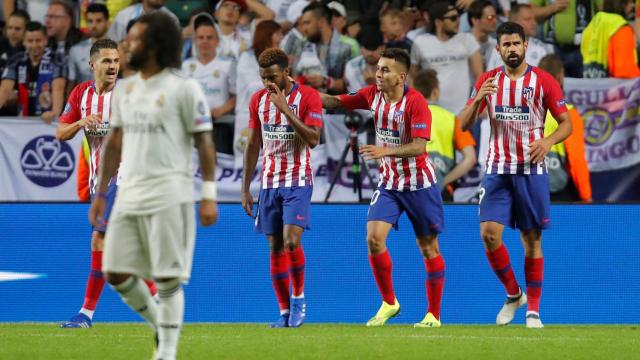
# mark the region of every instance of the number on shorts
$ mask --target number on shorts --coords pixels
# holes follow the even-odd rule
[[[374,205],[377,201],[379,197],[380,193],[380,190],[376,190],[372,195],[372,196],[371,200],[370,205]]]
[[[479,191],[479,203],[480,205],[485,194],[485,188],[481,187]]]

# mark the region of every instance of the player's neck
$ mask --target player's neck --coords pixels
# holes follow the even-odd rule
[[[514,80],[519,78],[525,74],[529,66],[526,62],[527,61],[523,61],[519,66],[515,68],[511,68],[507,66],[505,66],[506,72],[510,79]]]
[[[95,80],[95,85],[96,91],[98,95],[102,95],[110,91],[114,88],[115,84],[115,82],[111,82],[111,83],[105,81],[101,81]]]
[[[293,87],[293,82],[291,81],[285,81],[284,95],[287,96],[289,95]]]
[[[201,53],[198,60],[202,65],[206,65],[208,64],[215,59],[216,55],[216,53],[214,50],[212,53],[208,54],[203,54]]]
[[[387,103],[393,103],[397,102],[401,100],[404,94],[404,84],[401,85],[403,86],[397,86],[392,88],[387,91],[383,91],[384,98]]]

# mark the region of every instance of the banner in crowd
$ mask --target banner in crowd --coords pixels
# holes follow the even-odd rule
[[[568,102],[576,107],[583,117],[585,133],[586,158],[591,172],[601,172],[626,168],[640,163],[640,79],[625,80],[615,79],[566,79],[565,86],[565,96]]]
[[[77,201],[77,179],[75,171],[82,138],[81,134],[69,142],[60,142],[55,139],[55,125],[44,124],[40,119],[17,118],[17,119],[0,119],[0,201]]]

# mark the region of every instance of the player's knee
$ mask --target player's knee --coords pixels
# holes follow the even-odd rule
[[[418,238],[418,245],[422,254],[426,258],[432,258],[436,257],[440,254],[438,241],[436,236],[432,236],[424,238]]]
[[[113,273],[107,272],[103,274],[105,281],[109,283],[111,285],[116,286],[122,283],[128,279],[131,275],[127,274]]]
[[[497,248],[501,243],[501,237],[499,232],[494,230],[490,228],[485,228],[481,230],[481,237],[483,241],[487,248],[491,250]]]
[[[297,249],[300,245],[301,243],[301,239],[300,237],[295,235],[290,235],[292,236],[285,236],[284,243],[284,247],[285,247],[287,251],[293,251]]]
[[[382,237],[376,234],[367,234],[367,242],[368,248],[370,253],[375,254],[382,252],[385,246],[385,239]]]

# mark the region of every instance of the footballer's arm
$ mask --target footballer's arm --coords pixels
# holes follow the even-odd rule
[[[112,127],[105,143],[99,174],[99,180],[97,192],[98,196],[107,192],[109,181],[116,173],[120,162],[122,149],[123,131],[121,127]]]
[[[211,131],[202,131],[194,134],[195,146],[198,152],[201,172],[203,181],[214,182],[215,178],[216,154],[215,146],[213,140],[213,135]],[[200,220],[203,226],[208,226],[213,224],[216,222],[218,215],[217,207],[215,199],[202,199],[201,201],[199,210]]]
[[[287,107],[283,113],[289,122],[292,126],[297,135],[312,148],[318,145],[320,141],[321,131],[320,127],[306,125],[302,120]]]
[[[331,110],[340,109],[343,107],[340,99],[339,96],[335,96],[323,93],[320,93],[323,108]]]
[[[244,153],[244,160],[241,196],[242,200],[242,206],[244,210],[249,216],[253,217],[253,198],[250,192],[250,186],[260,153],[260,149],[262,142],[262,136],[260,127],[249,128],[249,134],[247,144]]]

